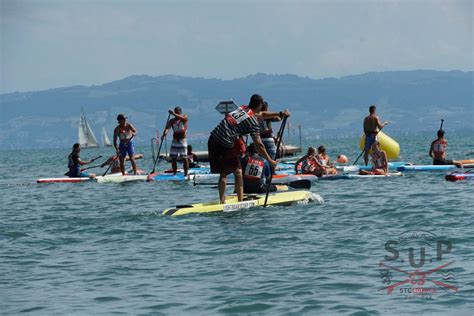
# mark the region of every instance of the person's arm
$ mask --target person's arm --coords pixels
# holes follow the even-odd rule
[[[193,153],[193,159],[195,163],[198,163],[198,156],[197,155]]]
[[[277,164],[277,162],[273,160],[267,152],[263,143],[259,135],[257,134],[251,134],[252,139],[258,153],[264,158],[268,161],[271,167],[275,168]]]
[[[380,119],[377,115],[377,125],[379,129],[381,129],[385,127],[385,126],[389,124],[389,123],[390,122],[386,121],[383,123],[380,122]]]
[[[114,146],[116,150],[117,154],[119,152],[118,145],[117,146],[118,132],[118,128],[117,126],[114,130],[113,140]]]
[[[284,111],[278,112],[263,111],[256,115],[261,117],[263,119],[278,119],[280,120],[284,118],[284,117],[288,117],[291,115],[289,111],[286,108]]]
[[[326,170],[326,167],[319,163],[319,162],[314,156],[311,160],[320,168],[324,170]]]
[[[296,174],[298,171],[298,166],[303,160],[307,158],[307,155],[304,155],[304,156],[297,160],[296,164],[295,162],[295,166],[294,168]]]
[[[173,115],[178,119],[184,121],[182,122],[187,122],[188,120],[188,119],[187,115],[183,114],[184,115],[178,114],[170,110],[169,113]]]
[[[433,147],[434,141],[433,141],[430,146],[429,155],[430,157],[434,158],[434,154]]]
[[[133,125],[129,123],[130,131],[131,129],[132,133],[133,136],[137,135],[137,130]]]

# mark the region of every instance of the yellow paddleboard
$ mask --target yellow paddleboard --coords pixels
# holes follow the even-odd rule
[[[202,203],[186,205],[178,205],[174,208],[170,208],[162,212],[163,215],[177,216],[195,213],[226,212],[236,211],[242,209],[260,206],[264,206],[265,194],[253,194],[251,195],[244,195],[244,201],[239,203],[236,195],[231,195],[226,197],[226,204],[220,204],[219,201],[214,201],[206,203]],[[302,201],[304,202],[312,200],[312,193],[309,191],[300,190],[296,191],[290,191],[270,193],[268,197],[267,205],[290,205],[296,202]]]
[[[389,136],[381,131],[377,134],[377,138],[380,143],[381,147],[381,149],[385,151],[389,160],[397,159],[400,153],[400,147],[398,143],[393,139]],[[360,150],[364,151],[365,143],[365,135],[362,135],[360,139],[359,146]]]

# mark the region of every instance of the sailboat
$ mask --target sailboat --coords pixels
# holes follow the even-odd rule
[[[107,135],[106,131],[104,127],[102,127],[102,143],[103,147],[111,147],[112,145]]]
[[[83,111],[82,109],[81,114],[81,116],[79,122],[78,141],[82,148],[87,148],[98,147],[99,145],[95,136],[87,120]]]

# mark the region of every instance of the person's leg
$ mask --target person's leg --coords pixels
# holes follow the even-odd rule
[[[219,191],[219,196],[220,202],[221,204],[225,204],[225,192],[227,181],[227,175],[224,173],[220,173],[219,181],[218,185]]]
[[[120,159],[120,168],[122,175],[125,175],[125,156],[121,155],[119,159]]]
[[[368,164],[369,157],[369,153],[368,150],[364,150],[364,162],[366,167]]]
[[[137,175],[138,173],[137,165],[136,164],[135,158],[132,154],[131,156],[129,156],[130,161],[133,169],[134,175]]]
[[[243,181],[242,170],[239,165],[239,167],[234,171],[235,181],[235,191],[238,197],[238,201],[241,202],[243,199]]]
[[[182,157],[183,161],[184,176],[187,176],[189,168],[189,162],[187,157],[185,156]]]
[[[172,166],[173,174],[176,175],[177,171],[177,159],[176,157],[172,157]]]

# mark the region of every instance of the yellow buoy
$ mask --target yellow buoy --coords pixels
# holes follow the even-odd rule
[[[400,153],[400,147],[398,143],[393,139],[389,136],[381,131],[377,134],[377,139],[380,143],[381,147],[381,149],[385,151],[389,160],[397,159]],[[365,135],[362,135],[360,139],[359,146],[359,147],[363,152],[365,145]]]

